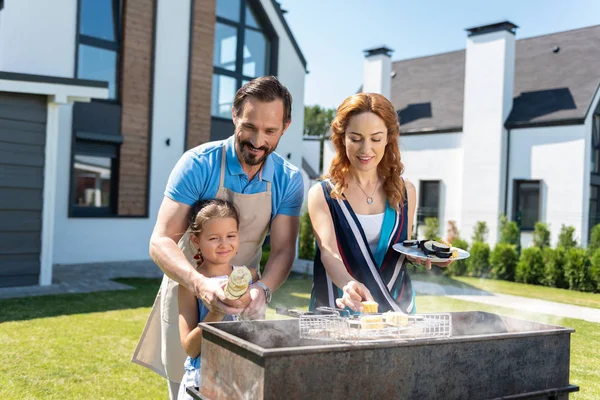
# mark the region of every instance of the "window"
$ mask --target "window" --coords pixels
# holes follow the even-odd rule
[[[420,181],[419,198],[419,203],[417,217],[417,224],[424,224],[426,218],[434,217],[439,219],[440,186],[440,181]]]
[[[592,153],[591,158],[591,174],[600,174],[600,114],[595,113],[593,117],[592,136],[592,144],[591,149]]]
[[[211,116],[216,117],[231,119],[231,109],[236,91],[244,84],[254,78],[275,73],[272,53],[274,47],[272,38],[274,35],[271,27],[261,21],[252,5],[259,3],[248,0],[217,0],[213,63],[214,70],[211,103]]]
[[[600,186],[596,185],[590,185],[589,221],[589,232],[591,235],[591,231],[594,226],[600,223],[600,206],[599,202],[600,198]],[[588,235],[588,240],[590,239],[590,235]]]
[[[72,148],[70,201],[69,216],[75,217],[115,216],[116,212],[117,197],[117,185],[120,145],[123,140],[120,130],[121,116],[121,108],[119,100],[119,66],[121,42],[121,0],[79,0],[76,70],[76,78],[106,81],[109,85],[109,99],[75,104],[73,108],[73,143]]]
[[[118,95],[118,75],[120,31],[120,13],[121,9],[119,0],[80,0],[79,19],[77,71],[77,78],[105,81],[109,82],[109,98],[114,101]]]
[[[515,180],[514,188],[513,219],[520,226],[521,230],[533,230],[535,225],[540,219],[540,181],[536,180]]]

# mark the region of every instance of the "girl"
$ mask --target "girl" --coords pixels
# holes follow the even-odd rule
[[[229,264],[232,257],[236,254],[239,243],[238,231],[239,219],[238,212],[233,204],[226,200],[214,199],[199,202],[192,210],[190,217],[190,242],[197,252],[196,256],[198,272],[207,277],[220,280],[225,285],[228,277],[235,267]],[[185,287],[179,286],[178,296],[179,314],[179,326],[181,342],[184,349],[188,356],[184,365],[185,372],[179,389],[178,400],[191,399],[185,389],[189,386],[199,387],[200,365],[202,338],[202,331],[198,326],[198,322],[214,322],[234,320],[234,316],[220,314],[209,309]],[[253,280],[257,281],[256,270],[251,269]],[[240,299],[249,303],[250,297],[246,295]]]

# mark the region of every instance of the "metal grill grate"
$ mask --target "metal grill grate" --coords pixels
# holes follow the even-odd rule
[[[368,314],[357,316],[342,316],[338,311],[325,315],[300,315],[299,324],[300,338],[305,339],[332,340],[337,341],[391,340],[396,339],[411,340],[423,338],[443,338],[451,336],[452,326],[450,314],[429,314],[405,315],[401,318],[394,319],[385,314]]]

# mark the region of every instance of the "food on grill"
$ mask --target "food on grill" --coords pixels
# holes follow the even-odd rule
[[[403,327],[408,325],[408,316],[405,314],[401,312],[396,312],[388,311],[382,315],[386,324],[391,325],[397,327]]]
[[[415,240],[404,240],[403,243],[404,246],[409,247],[418,245],[419,241]]]
[[[236,300],[246,293],[252,277],[250,270],[246,266],[234,268],[228,279],[227,285],[224,291],[227,299]]]
[[[447,245],[443,243],[436,241],[435,240],[432,244],[432,248],[437,251],[448,252],[450,251],[450,246]]]
[[[373,301],[363,301],[362,303],[361,301],[362,307],[362,312],[366,313],[373,314],[378,312],[378,303],[377,303]]]
[[[361,316],[360,320],[362,329],[382,329],[384,328],[384,324],[383,317],[380,315],[364,315],[366,316]]]

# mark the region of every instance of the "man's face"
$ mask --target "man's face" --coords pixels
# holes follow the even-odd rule
[[[245,98],[240,115],[237,118],[232,110],[235,132],[236,151],[242,162],[250,166],[256,166],[261,165],[269,154],[273,152],[276,148],[282,135],[289,125],[283,123],[284,110],[284,106],[282,101],[278,99],[271,102],[263,102],[251,97]]]

